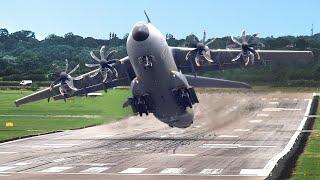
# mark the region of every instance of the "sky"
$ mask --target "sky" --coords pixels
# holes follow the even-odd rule
[[[272,35],[276,37],[286,35],[309,35],[313,23],[315,33],[320,32],[320,0],[314,0],[231,0],[202,0],[198,1],[194,0],[11,0],[7,1],[1,1],[0,10],[0,28],[6,28],[11,32],[22,30],[30,30],[36,33],[37,39],[43,39],[50,34],[54,34],[62,36],[69,32],[86,37],[91,37],[105,39],[109,38],[109,32],[116,32],[119,38],[130,32],[135,23],[146,19],[142,11],[146,10],[153,24],[163,33],[171,33],[177,38],[184,38],[192,32],[201,38],[203,30],[207,30],[207,35],[211,37],[219,37],[231,35],[240,35],[241,29],[246,29],[249,34],[259,32],[262,37],[270,36]]]

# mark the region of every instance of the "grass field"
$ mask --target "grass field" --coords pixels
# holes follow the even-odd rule
[[[320,133],[319,131],[317,132],[312,132],[310,136],[309,137],[308,141],[303,153],[300,156],[297,163],[297,166],[294,171],[293,175],[291,179],[296,180],[301,180],[299,179],[308,180],[313,180],[320,179]],[[320,118],[317,118],[314,124],[313,130],[320,130]],[[320,115],[320,108],[318,108],[318,115]]]
[[[14,102],[15,100],[33,92],[30,91],[17,91],[10,90],[6,91],[0,91],[0,141],[27,136],[69,129],[73,129],[95,125],[109,122],[129,116],[132,112],[129,108],[122,109],[122,105],[130,95],[129,90],[109,90],[108,93],[103,93],[102,97],[78,97],[70,100],[65,103],[64,101],[55,101],[53,100],[49,103],[45,100],[40,101],[20,106],[21,107],[15,107]],[[5,127],[5,122],[9,122],[14,122],[15,126],[13,127]]]

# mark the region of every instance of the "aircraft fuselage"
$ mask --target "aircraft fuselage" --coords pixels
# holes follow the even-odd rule
[[[188,101],[188,99],[182,97],[190,96],[190,93],[185,93],[190,87],[184,75],[178,71],[172,54],[166,40],[160,31],[153,26],[152,24],[144,22],[138,22],[133,28],[133,29],[129,35],[127,42],[127,49],[128,55],[136,76],[136,78],[132,81],[131,86],[133,97],[137,97],[136,104],[142,100],[138,97],[145,97],[142,101],[147,101],[148,112],[143,112],[147,114],[150,112],[154,114],[158,119],[172,127],[186,128],[190,126],[193,122],[194,117],[193,112],[187,102],[184,103],[184,100]]]

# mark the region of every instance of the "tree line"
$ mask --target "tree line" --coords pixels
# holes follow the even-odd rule
[[[48,36],[43,40],[37,40],[33,31],[24,30],[10,33],[7,29],[0,29],[0,76],[3,81],[18,81],[24,79],[31,79],[35,81],[47,81],[51,78],[47,75],[52,73],[52,63],[64,67],[65,58],[69,60],[70,68],[80,63],[80,69],[76,72],[79,74],[89,71],[84,65],[86,63],[92,63],[93,61],[90,56],[90,51],[98,52],[101,46],[105,45],[108,51],[115,50],[119,52],[115,54],[115,58],[121,58],[126,56],[126,44],[128,33],[120,39],[115,32],[111,33],[105,35],[110,39],[97,39],[90,37],[83,37],[72,33],[68,33],[63,36],[59,36],[52,34]],[[307,85],[302,83],[311,80],[313,81],[306,86],[319,86],[318,80],[320,73],[320,33],[310,36],[293,36],[273,37],[259,38],[264,45],[264,49],[291,50],[312,50],[315,56],[315,61],[311,64],[302,66],[300,65],[283,65],[279,64],[265,67],[241,70],[230,70],[223,72],[209,72],[204,74],[208,76],[227,78],[235,80],[242,80],[248,82],[258,83],[267,82],[273,84],[280,84],[284,82],[289,85],[294,84]],[[177,39],[171,34],[166,35],[168,44],[172,46],[179,46],[194,47],[199,40],[195,35],[191,34],[182,39]],[[222,37],[215,40],[209,47],[214,49],[217,48],[223,49],[232,44],[230,37]]]

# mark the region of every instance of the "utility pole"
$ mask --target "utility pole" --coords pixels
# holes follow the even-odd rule
[[[311,32],[311,36],[315,35],[314,34],[314,31],[313,24],[312,25]]]

